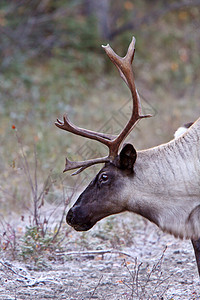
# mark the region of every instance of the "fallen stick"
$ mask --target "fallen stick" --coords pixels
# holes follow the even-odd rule
[[[111,254],[118,254],[126,256],[131,258],[135,260],[135,259],[136,258],[131,255],[123,251],[111,249],[106,249],[108,250],[95,250],[79,251],[74,251],[68,252],[56,253],[56,255],[86,255],[101,255],[110,253]]]

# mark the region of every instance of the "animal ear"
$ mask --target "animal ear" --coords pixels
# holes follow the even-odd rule
[[[133,171],[133,166],[135,162],[137,157],[137,153],[135,149],[132,144],[126,144],[122,149],[119,155],[119,168],[124,169],[124,170],[127,169],[131,171]]]

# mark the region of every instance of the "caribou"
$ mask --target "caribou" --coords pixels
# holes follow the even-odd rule
[[[71,122],[65,113],[62,120],[57,119],[56,126],[61,129],[83,137],[97,141],[107,146],[109,150],[108,156],[84,161],[70,161],[67,157],[64,172],[70,170],[76,170],[73,175],[77,174],[89,167],[95,164],[104,163],[103,167],[82,193],[77,200],[66,216],[66,220],[68,224],[78,231],[85,231],[90,229],[101,219],[113,214],[117,214],[126,211],[133,212],[140,215],[154,223],[165,232],[172,234],[176,237],[190,239],[194,249],[199,274],[200,276],[200,118],[176,138],[165,144],[141,151],[137,151],[132,144],[122,144],[126,138],[133,129],[140,119],[151,117],[148,115],[143,115],[142,112],[139,95],[135,86],[132,66],[135,50],[135,38],[133,37],[128,49],[127,54],[123,57],[118,56],[109,45],[103,47],[107,55],[117,68],[122,78],[125,82],[130,90],[132,98],[132,112],[129,120],[118,136],[92,131],[78,127]]]

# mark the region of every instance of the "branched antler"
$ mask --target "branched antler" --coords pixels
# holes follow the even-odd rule
[[[118,155],[119,148],[122,143],[128,135],[133,129],[139,120],[143,118],[150,117],[150,115],[142,115],[141,110],[140,99],[136,89],[134,81],[134,77],[132,69],[132,62],[134,57],[135,47],[135,38],[133,37],[128,49],[127,53],[125,57],[121,57],[117,55],[109,45],[105,46],[102,46],[110,59],[116,66],[122,78],[130,89],[132,97],[133,105],[131,117],[123,129],[118,136],[115,136],[97,132],[92,131],[78,127],[68,120],[67,114],[63,116],[63,121],[57,119],[56,126],[71,133],[95,140],[105,145],[109,148],[109,155],[106,157],[98,158],[84,161],[74,162],[71,161],[66,158],[66,163],[64,172],[70,170],[80,168],[71,175],[77,174],[81,172],[86,168],[92,165],[100,163],[109,162],[113,162]]]

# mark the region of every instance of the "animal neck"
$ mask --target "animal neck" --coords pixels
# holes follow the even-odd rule
[[[134,179],[130,184],[130,188],[131,196],[128,202],[128,210],[133,211],[145,217],[156,224],[164,230],[177,236],[189,238],[200,236],[200,118],[194,124],[183,136],[168,143],[146,150],[138,152],[138,156],[134,168]],[[192,220],[189,219],[192,213]]]

